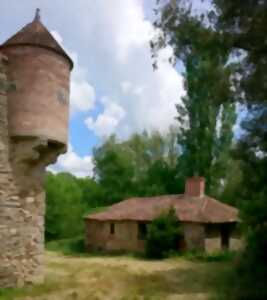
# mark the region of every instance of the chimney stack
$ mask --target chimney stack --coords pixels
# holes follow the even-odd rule
[[[185,193],[187,196],[194,197],[203,197],[205,193],[205,179],[204,177],[200,177],[194,176],[195,177],[188,178],[186,181],[185,189]]]

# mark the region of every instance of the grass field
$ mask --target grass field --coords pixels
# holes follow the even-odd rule
[[[142,300],[158,299],[169,300],[204,300],[209,298],[217,284],[220,283],[219,274],[225,270],[230,266],[230,262],[204,262],[192,261],[181,258],[172,258],[159,261],[151,261],[125,256],[101,256],[75,257],[67,256],[54,252],[46,252],[46,263],[45,280],[44,284],[26,288],[13,290],[0,290],[0,299],[3,300],[79,300]]]

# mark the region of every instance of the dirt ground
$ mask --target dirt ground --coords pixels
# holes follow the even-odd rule
[[[47,252],[46,257],[45,283],[41,285],[0,294],[1,300],[88,300],[162,300],[204,300],[208,299],[214,288],[219,283],[216,275],[222,270],[227,267],[226,263],[218,262],[193,262],[180,258],[173,258],[160,261],[149,261],[126,256],[100,257],[74,257],[64,256],[54,252]]]

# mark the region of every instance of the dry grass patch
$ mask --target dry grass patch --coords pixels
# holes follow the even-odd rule
[[[7,291],[0,293],[0,300],[140,300],[158,300],[162,299],[171,300],[205,300],[218,283],[218,279],[217,274],[229,267],[229,263],[215,262],[204,263],[187,261],[181,258],[176,258],[159,261],[149,261],[125,256],[111,257],[67,257],[54,252],[47,252],[46,259],[46,264],[45,283],[41,285],[17,290]]]

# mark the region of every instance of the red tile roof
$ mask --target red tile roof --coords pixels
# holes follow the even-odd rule
[[[123,221],[127,220],[136,221],[150,221],[152,220],[164,211],[168,210],[171,206],[175,209],[178,219],[183,222],[214,223],[238,222],[238,210],[235,208],[220,202],[208,196],[198,197],[191,197],[184,195],[169,195],[153,197],[139,198],[131,198],[110,206],[106,211],[89,215],[84,219],[103,221]]]
[[[73,63],[71,59],[68,55],[51,34],[42,23],[39,17],[34,17],[36,18],[32,22],[28,24],[13,36],[7,40],[4,44],[1,45],[0,49],[13,46],[28,45],[38,47],[49,49],[65,57],[69,61],[71,70],[73,67]]]

